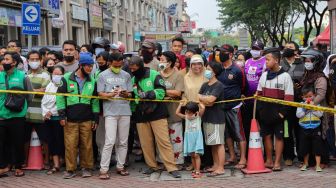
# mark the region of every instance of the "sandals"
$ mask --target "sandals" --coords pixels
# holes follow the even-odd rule
[[[129,174],[129,172],[124,168],[122,169],[117,169],[117,174],[121,175],[122,176],[128,176]]]
[[[282,170],[281,166],[277,166],[279,167],[273,167],[272,170],[274,172],[278,172],[282,171]]]
[[[7,168],[0,169],[0,176],[5,174],[9,172],[10,170],[10,168],[6,167]]]
[[[246,166],[246,163],[237,163],[239,164],[235,165],[235,169],[242,169],[246,168],[247,164]]]
[[[235,161],[227,160],[229,161],[225,161],[224,166],[228,166],[236,164],[235,163]]]
[[[107,180],[111,178],[110,177],[108,173],[109,172],[100,172],[99,177],[99,179],[103,180]]]
[[[14,175],[17,177],[21,177],[25,175],[24,171],[23,171],[20,169],[16,169]]]
[[[58,167],[54,167],[52,168],[47,171],[47,175],[50,175],[60,171],[60,168]]]
[[[196,171],[192,173],[192,177],[196,179],[201,178],[202,177],[202,173],[198,171]]]
[[[215,177],[220,176],[225,174],[225,172],[220,173],[216,172],[211,172],[211,173],[206,176],[209,177]]]

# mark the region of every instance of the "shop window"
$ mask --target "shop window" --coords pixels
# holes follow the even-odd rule
[[[52,45],[60,45],[60,39],[59,41],[60,37],[59,38],[60,29],[58,28],[52,28]]]

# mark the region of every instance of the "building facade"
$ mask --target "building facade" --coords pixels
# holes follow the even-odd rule
[[[165,32],[178,31],[185,3],[183,0],[59,0],[60,4],[59,13],[52,13],[46,6],[47,0],[26,0],[25,2],[31,2],[40,3],[42,8],[41,13],[41,34],[38,36],[33,36],[33,46],[61,45],[64,40],[71,39],[76,40],[79,45],[90,43],[97,37],[104,37],[108,39],[113,43],[120,41],[126,45],[128,51],[136,50],[139,46],[145,32]],[[0,0],[0,46],[4,46],[10,39],[19,39],[25,47],[27,43],[27,36],[21,34],[21,1],[7,0]]]

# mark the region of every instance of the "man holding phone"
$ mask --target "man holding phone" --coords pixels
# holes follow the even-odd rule
[[[118,53],[109,54],[108,63],[111,67],[101,73],[97,82],[97,87],[98,95],[104,97],[113,98],[113,100],[103,100],[103,113],[105,120],[105,143],[102,151],[100,175],[100,179],[108,179],[109,175],[108,173],[112,151],[114,144],[116,144],[117,173],[123,176],[130,175],[124,167],[127,153],[131,111],[129,101],[116,98],[127,98],[132,96],[132,83],[130,74],[122,70],[123,60],[122,54]]]

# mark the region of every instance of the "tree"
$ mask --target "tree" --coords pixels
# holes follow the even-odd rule
[[[304,31],[303,46],[308,46],[308,40],[314,28],[316,29],[316,35],[314,36],[318,36],[319,35],[321,31],[322,21],[323,17],[328,9],[328,7],[326,7],[321,11],[319,12],[317,8],[318,0],[299,0],[303,9],[304,9],[304,13],[305,17],[304,22]]]
[[[264,44],[271,40],[272,45],[282,45],[286,42],[292,40],[293,36],[294,24],[297,22],[300,15],[305,15],[304,27],[305,29],[304,35],[307,43],[309,37],[314,27],[316,26],[317,36],[320,32],[323,15],[325,14],[327,8],[320,12],[317,9],[317,2],[320,0],[252,0],[254,1],[246,0],[217,0],[219,9],[221,23],[225,30],[237,26],[242,27],[248,30],[252,40],[259,39],[263,40]]]

